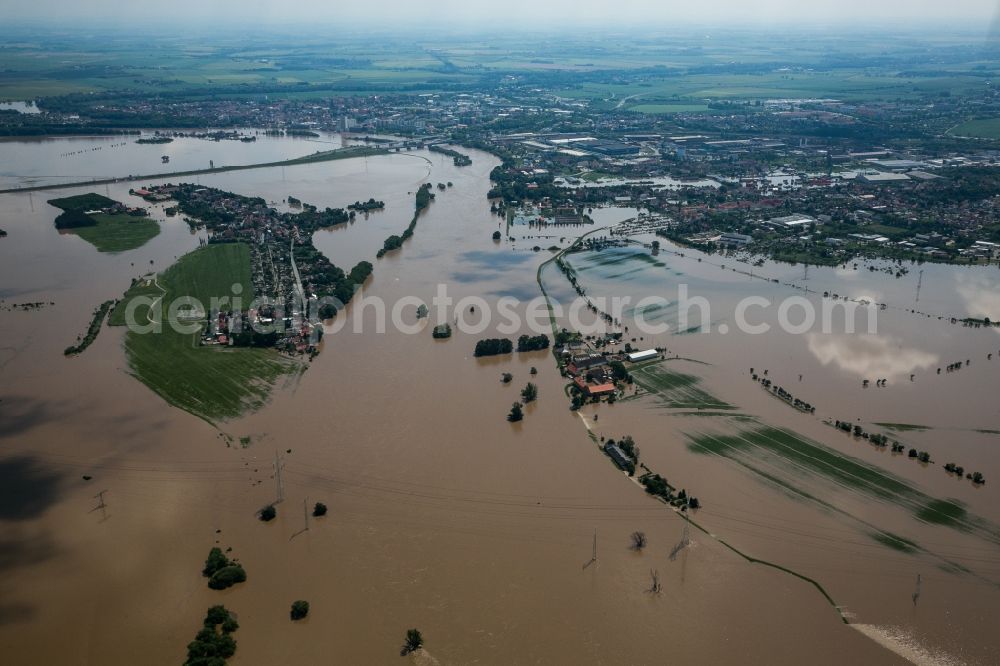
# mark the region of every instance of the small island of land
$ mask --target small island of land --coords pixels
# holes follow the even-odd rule
[[[92,245],[100,252],[122,252],[140,247],[159,234],[158,222],[146,217],[146,209],[128,206],[99,194],[90,193],[68,197],[49,200],[49,204],[63,211],[54,220],[56,228],[62,232],[75,234]]]

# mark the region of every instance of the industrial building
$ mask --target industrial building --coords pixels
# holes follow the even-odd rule
[[[719,238],[719,242],[724,245],[737,246],[747,245],[754,239],[749,235],[730,232],[724,232]]]
[[[818,221],[811,216],[800,214],[790,215],[772,218],[766,221],[766,224],[778,228],[790,228],[801,227]]]

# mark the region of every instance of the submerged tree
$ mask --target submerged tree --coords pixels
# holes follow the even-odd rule
[[[525,403],[529,403],[537,399],[538,391],[536,385],[530,382],[522,389],[521,394],[522,398]]]
[[[515,401],[512,406],[512,407],[506,419],[511,422],[517,422],[523,419],[523,412],[521,404]]]
[[[650,570],[651,582],[651,586],[649,591],[654,594],[657,594],[661,592],[662,588],[659,578],[658,570],[652,569]]]
[[[213,547],[210,552],[202,572],[203,576],[210,577],[219,570],[230,565],[230,561],[225,555],[221,549],[217,547]]]
[[[293,620],[298,620],[303,619],[308,615],[310,607],[309,602],[304,600],[297,600],[291,604],[290,617]]]
[[[640,551],[647,545],[647,538],[644,532],[640,531],[636,531],[631,534],[631,546],[633,550]]]
[[[406,655],[419,649],[423,646],[423,640],[421,632],[416,628],[407,630],[405,641],[401,651],[401,655]]]
[[[224,606],[218,605],[208,609],[202,628],[198,633],[194,641],[188,644],[188,655],[184,666],[215,666],[224,664],[226,659],[234,655],[236,648],[236,642],[231,636],[239,627],[238,623],[233,615]]]
[[[231,564],[218,570],[209,578],[208,587],[215,590],[219,590],[226,589],[237,583],[245,582],[247,578],[245,571],[240,564]]]

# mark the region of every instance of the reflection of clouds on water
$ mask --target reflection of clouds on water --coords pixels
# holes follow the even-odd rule
[[[861,275],[861,271],[853,268],[853,264],[849,263],[850,264],[838,264],[833,270],[834,276],[839,279],[850,280],[856,279]]]
[[[856,335],[822,335],[813,333],[808,335],[808,350],[825,366],[834,363],[838,368],[861,378],[872,379],[885,378],[891,380],[908,376],[912,373],[935,366],[938,361],[939,356],[917,349],[903,347],[901,341],[890,336]]]
[[[474,250],[461,253],[455,263],[462,267],[452,271],[450,279],[463,284],[501,280],[507,276],[508,270],[519,268],[525,264],[536,260],[536,253],[524,252],[490,252]]]
[[[964,304],[968,315],[975,318],[988,317],[993,321],[1000,320],[1000,292],[996,288],[996,281],[988,279],[986,275],[963,272],[956,274],[956,290]],[[996,329],[999,334],[1000,329]]]
[[[864,303],[872,305],[883,302],[884,294],[880,292],[876,292],[869,289],[863,289],[860,291],[853,292],[848,295],[851,300],[858,303]]]

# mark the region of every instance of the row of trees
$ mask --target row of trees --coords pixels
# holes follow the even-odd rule
[[[477,342],[474,352],[474,356],[478,357],[499,355],[511,353],[513,350],[513,344],[510,340],[501,338],[487,338]]]
[[[348,209],[356,211],[367,212],[374,210],[380,210],[385,208],[385,203],[379,200],[375,200],[372,196],[368,201],[364,202],[358,201],[348,206]]]
[[[110,300],[101,304],[95,311],[87,332],[82,338],[78,337],[77,344],[66,348],[63,353],[68,356],[82,353],[96,338],[107,314],[118,301]]]
[[[682,510],[700,508],[700,503],[697,497],[689,496],[684,488],[675,495],[672,488],[664,477],[654,473],[649,472],[639,477],[639,481],[644,487],[647,493],[661,498],[673,506],[678,507]]]
[[[503,338],[486,338],[477,342],[473,355],[477,357],[499,355],[511,353],[515,347],[511,340]],[[517,352],[524,352],[548,349],[550,342],[547,335],[542,334],[537,336],[522,335],[518,338],[517,347]]]
[[[534,336],[522,335],[518,338],[517,347],[517,352],[523,352],[543,350],[548,349],[550,342],[548,336],[544,334]]]
[[[772,384],[770,379],[759,378],[755,372],[752,376],[753,381],[759,381],[764,388],[769,389],[776,396],[800,410],[809,413],[815,413],[815,407],[809,403],[797,398],[780,386]]]
[[[470,157],[457,151],[435,144],[427,146],[429,151],[446,155],[452,157],[454,166],[458,167],[471,165],[472,161]]]
[[[943,466],[947,472],[957,475],[960,479],[964,475],[966,479],[970,480],[976,485],[980,485],[985,483],[985,476],[980,472],[976,472],[965,474],[964,467],[952,463],[948,463]]]
[[[408,226],[401,235],[390,235],[384,242],[383,247],[377,253],[377,258],[382,258],[386,253],[400,248],[405,240],[409,239],[413,235],[417,221],[421,212],[427,208],[435,196],[431,189],[431,183],[424,183],[418,190],[415,196],[415,212]]]

